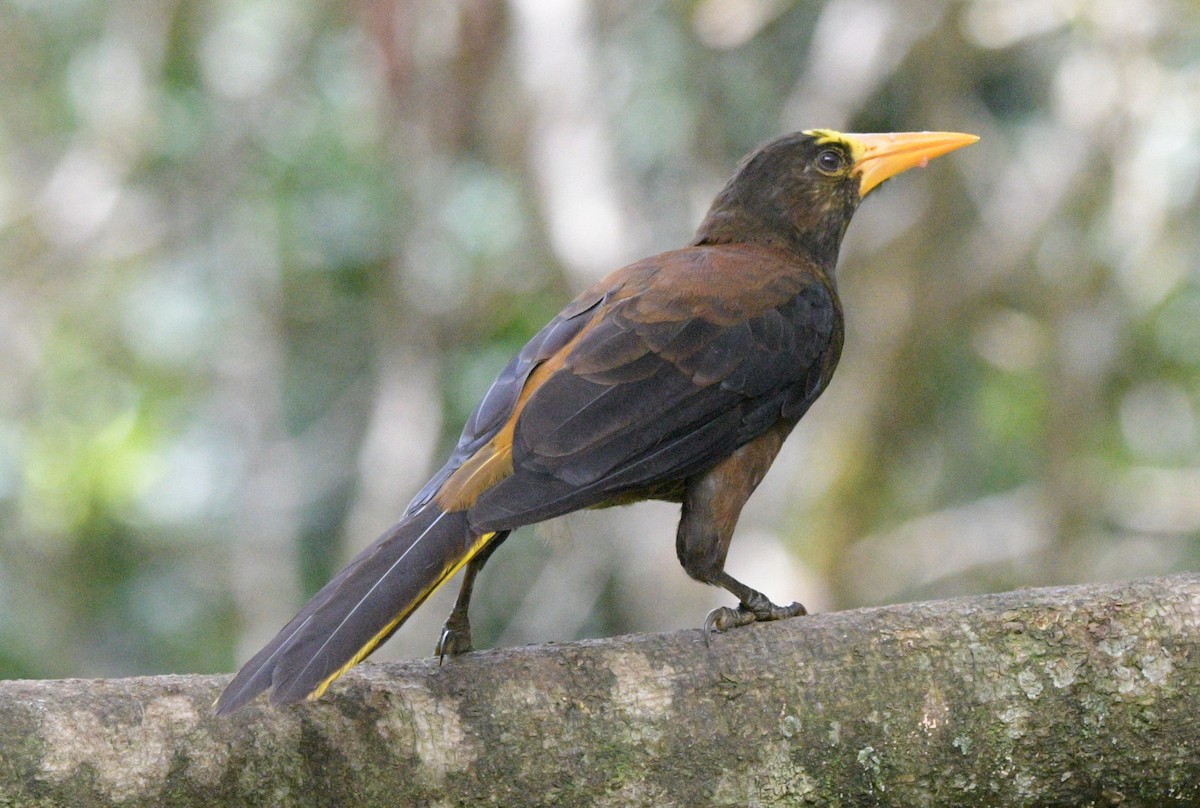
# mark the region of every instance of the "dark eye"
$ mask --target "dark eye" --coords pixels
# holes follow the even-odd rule
[[[834,149],[826,149],[819,152],[816,157],[816,166],[821,172],[829,174],[837,173],[843,168],[844,160],[842,153]]]

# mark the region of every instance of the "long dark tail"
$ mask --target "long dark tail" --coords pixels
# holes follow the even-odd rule
[[[370,654],[381,643],[389,637],[428,596],[492,540],[496,534],[471,535],[465,511],[444,512],[431,503],[401,520],[365,550],[323,587],[264,648],[245,664],[218,698],[214,708],[217,714],[227,714],[243,706],[260,693],[271,687],[270,703],[277,705],[319,697],[336,678]]]

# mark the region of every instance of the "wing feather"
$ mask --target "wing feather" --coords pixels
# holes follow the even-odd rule
[[[516,419],[511,441],[513,474],[480,494],[469,514],[476,530],[505,529],[625,497],[704,470],[785,417],[799,417],[827,382],[841,344],[840,314],[833,290],[814,273],[797,272],[795,264],[759,254],[724,257],[720,268],[734,278],[719,286],[695,283],[687,272],[715,265],[710,254],[698,265],[693,250],[658,257],[657,272],[632,275],[639,283],[612,288],[586,331],[565,347],[561,366],[530,391]],[[740,283],[737,273],[745,273],[750,279]]]

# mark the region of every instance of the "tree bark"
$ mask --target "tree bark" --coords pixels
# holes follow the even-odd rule
[[[164,676],[115,680],[11,681],[0,685],[0,806],[271,806],[352,805],[859,806],[1196,805],[1200,797],[1200,575],[1187,574],[1128,583],[1053,588],[820,615],[739,629],[714,637],[706,649],[699,631],[488,651],[451,659],[359,666],[318,702],[273,711],[260,702],[228,719],[213,718],[209,708],[227,676]]]

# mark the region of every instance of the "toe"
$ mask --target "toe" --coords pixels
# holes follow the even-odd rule
[[[435,654],[439,659],[439,665],[444,661],[445,656],[455,656],[473,650],[469,632],[462,632],[446,625],[441,632],[435,650]]]
[[[712,634],[718,632],[723,632],[731,628],[746,625],[756,620],[755,615],[750,611],[740,607],[736,609],[725,607],[720,607],[709,613],[704,624],[704,635],[706,643]]]

